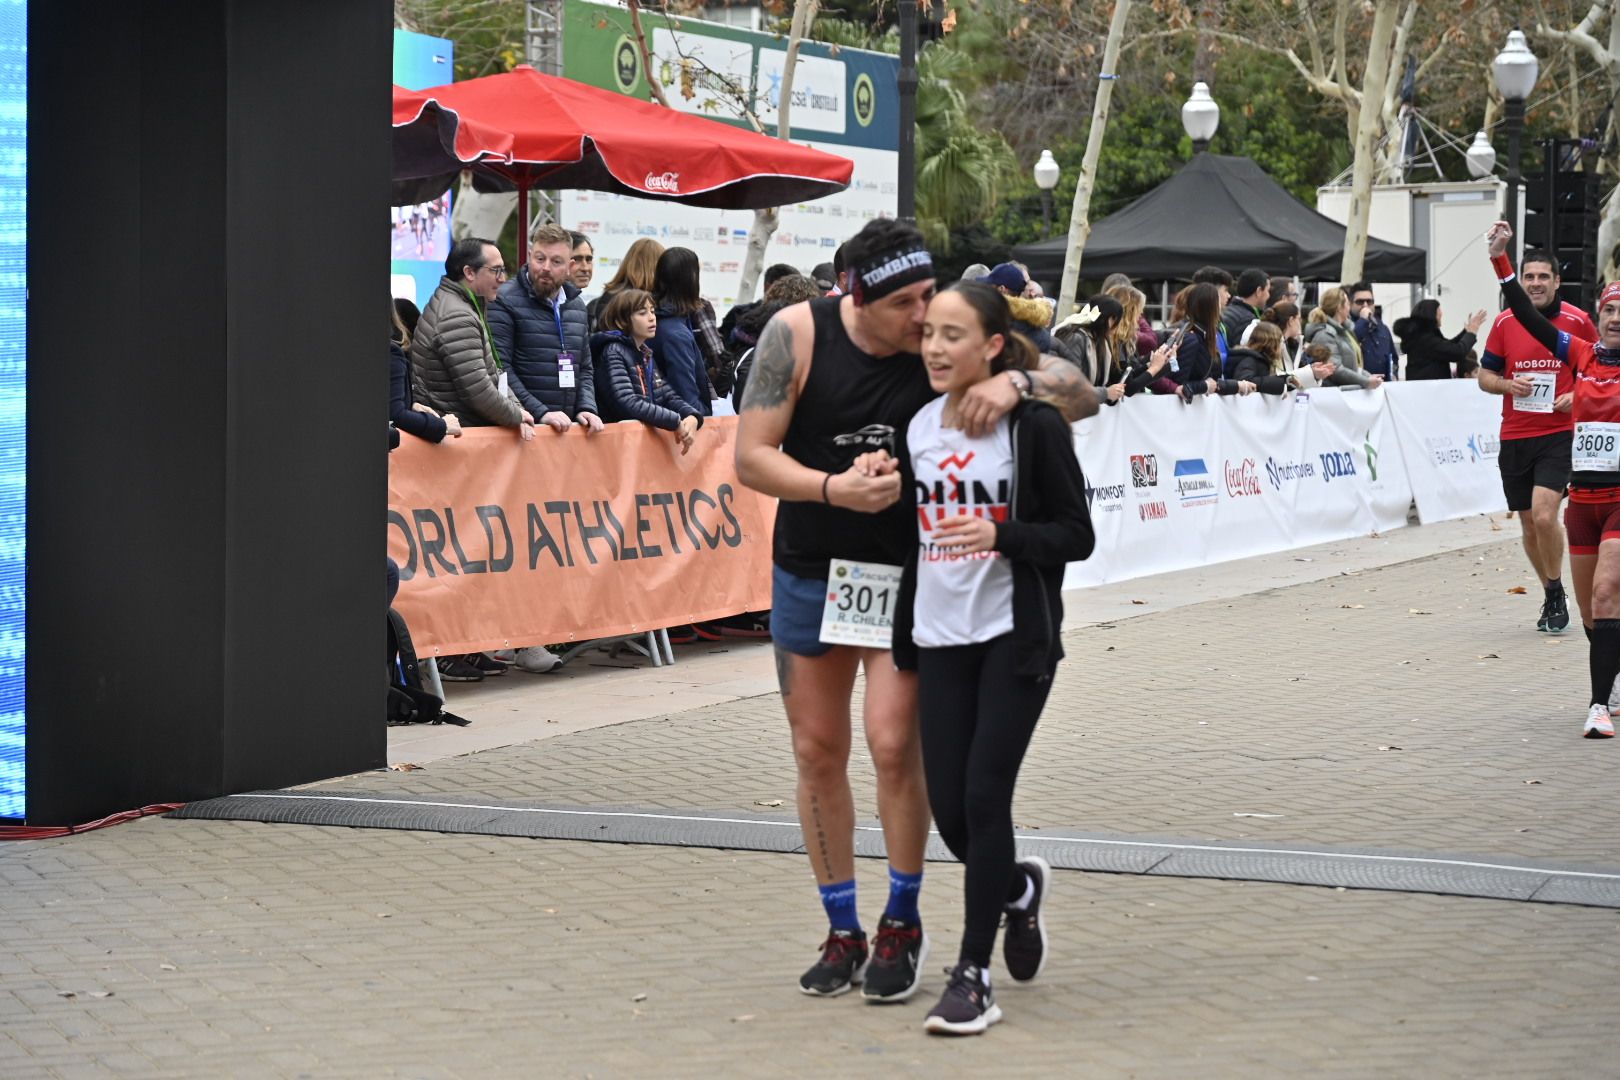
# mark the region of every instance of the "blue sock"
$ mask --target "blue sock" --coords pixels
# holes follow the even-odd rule
[[[900,872],[891,866],[889,870],[890,894],[884,916],[913,924],[920,922],[918,907],[918,901],[923,875],[921,871],[914,874]]]
[[[828,918],[830,927],[835,930],[861,930],[856,907],[856,881],[852,880],[819,886],[820,896]]]

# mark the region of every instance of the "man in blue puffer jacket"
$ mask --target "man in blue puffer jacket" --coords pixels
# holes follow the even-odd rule
[[[503,285],[487,312],[490,333],[513,394],[535,419],[562,434],[577,422],[593,433],[604,426],[597,412],[586,306],[571,278],[572,234],[549,223],[535,230],[527,261],[516,278]]]

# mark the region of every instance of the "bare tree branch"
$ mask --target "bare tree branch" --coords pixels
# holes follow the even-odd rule
[[[652,64],[652,60],[640,16],[640,0],[624,0],[629,12],[641,59],[642,68],[654,98],[661,106],[670,107]]]

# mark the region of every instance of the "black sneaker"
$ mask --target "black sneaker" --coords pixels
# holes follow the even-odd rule
[[[1002,1019],[1002,1012],[995,1003],[991,989],[985,982],[980,968],[970,964],[959,964],[953,969],[947,969],[948,984],[939,1002],[928,1014],[924,1026],[928,1033],[947,1035],[978,1035]]]
[[[510,665],[504,662],[494,658],[482,652],[468,654],[464,659],[472,666],[487,676],[496,676],[505,674]]]
[[[1549,633],[1562,633],[1566,631],[1570,620],[1568,608],[1567,594],[1561,589],[1555,593],[1549,595],[1544,606],[1545,618],[1543,629]]]
[[[920,973],[929,951],[929,941],[920,923],[907,923],[885,915],[880,921],[872,946],[872,958],[861,994],[870,1003],[898,1003],[908,1000],[916,991],[920,983]]]
[[[1540,610],[1536,627],[1537,632],[1546,632],[1547,628],[1547,620],[1552,601],[1550,596],[1546,596]]]
[[[869,956],[866,936],[859,930],[831,930],[822,945],[822,957],[800,979],[800,990],[807,995],[832,997],[845,993],[860,983],[867,968]]]
[[[1051,888],[1051,869],[1047,861],[1037,855],[1018,860],[1018,866],[1034,881],[1034,895],[1024,910],[1005,909],[1005,923],[1003,941],[1004,962],[1009,976],[1016,981],[1025,982],[1034,979],[1044,967],[1047,949],[1047,937],[1044,922],[1044,902]]]
[[[482,681],[486,674],[467,662],[463,656],[437,658],[437,666],[441,680],[449,682],[471,682]]]

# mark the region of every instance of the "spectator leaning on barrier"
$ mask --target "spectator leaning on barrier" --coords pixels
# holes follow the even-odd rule
[[[1286,301],[1275,301],[1262,314],[1261,319],[1277,327],[1281,331],[1285,367],[1292,368],[1298,367],[1307,362],[1303,356],[1302,323],[1299,309],[1294,302]]]
[[[595,401],[593,368],[590,361],[587,308],[571,279],[571,236],[567,231],[549,223],[533,231],[528,260],[516,277],[502,286],[489,312],[489,325],[496,349],[505,360],[511,389],[531,416],[559,433],[567,432],[576,421],[593,434],[602,428]]]
[[[1180,397],[1185,401],[1202,394],[1219,394],[1223,396],[1250,393],[1255,389],[1252,383],[1215,377],[1222,369],[1222,359],[1216,345],[1221,307],[1219,286],[1205,282],[1193,285],[1186,295],[1187,328],[1181,343],[1169,365],[1172,379],[1178,384]]]
[[[647,237],[642,237],[634,241],[627,250],[614,275],[605,286],[602,294],[587,305],[587,313],[592,331],[596,328],[598,315],[601,308],[614,292],[626,288],[634,288],[652,292],[654,285],[657,262],[665,250],[661,242]]]
[[[464,426],[501,426],[514,428],[524,439],[533,439],[533,416],[524,410],[507,385],[501,359],[494,348],[485,318],[486,306],[493,301],[507,272],[500,251],[491,241],[468,237],[453,244],[446,262],[446,273],[422,312],[411,346],[415,398],[442,414],[454,413]]]
[[[1064,320],[1055,335],[1077,359],[1083,376],[1097,388],[1102,388],[1123,379],[1123,372],[1117,360],[1117,347],[1113,337],[1123,318],[1123,306],[1115,299],[1102,293],[1085,299],[1079,311]]]
[[[695,407],[681,399],[659,375],[648,342],[656,335],[658,322],[653,295],[643,290],[626,289],[616,292],[601,312],[602,329],[591,338],[605,418],[611,421],[635,420],[674,433],[683,455],[690,451],[696,432],[702,423],[702,415]]]
[[[1438,300],[1426,298],[1414,306],[1410,315],[1395,322],[1394,331],[1401,339],[1401,347],[1407,358],[1407,380],[1445,379],[1453,377],[1453,365],[1465,366],[1476,340],[1476,334],[1488,315],[1483,309],[1469,317],[1462,332],[1448,339],[1441,330],[1442,314]]]
[[[1242,342],[1244,333],[1250,324],[1258,320],[1270,299],[1270,280],[1264,271],[1252,268],[1243,271],[1238,277],[1233,288],[1233,294],[1223,307],[1221,319],[1229,350]]]
[[[1350,326],[1348,294],[1341,288],[1334,287],[1323,292],[1319,307],[1312,311],[1304,335],[1306,344],[1323,344],[1333,350],[1336,370],[1327,385],[1350,386],[1371,389],[1382,385],[1384,377],[1370,374],[1363,370],[1359,344]]]
[[[390,375],[390,421],[396,429],[433,443],[441,442],[448,434],[459,438],[462,432],[459,421],[453,413],[442,416],[429,406],[415,402],[409,360],[406,350],[410,349],[410,336],[396,304],[391,306]]]
[[[1223,313],[1231,297],[1231,291],[1235,283],[1231,274],[1223,269],[1213,266],[1204,266],[1195,272],[1192,279],[1193,285],[1204,284],[1212,284],[1218,288],[1218,300],[1217,313]],[[1219,364],[1223,364],[1229,347],[1223,324],[1217,320],[1215,337],[1212,343],[1217,351]]]
[[[690,403],[706,416],[712,412],[708,361],[698,340],[695,323],[705,306],[700,294],[699,259],[689,248],[668,248],[659,258],[653,291],[657,305],[658,329],[653,341],[653,352],[659,369],[680,398]]]
[[[1398,378],[1399,361],[1391,331],[1381,319],[1381,309],[1377,306],[1371,284],[1359,282],[1347,287],[1353,319],[1352,328],[1361,350],[1364,370],[1373,375],[1380,375],[1391,380]]]

